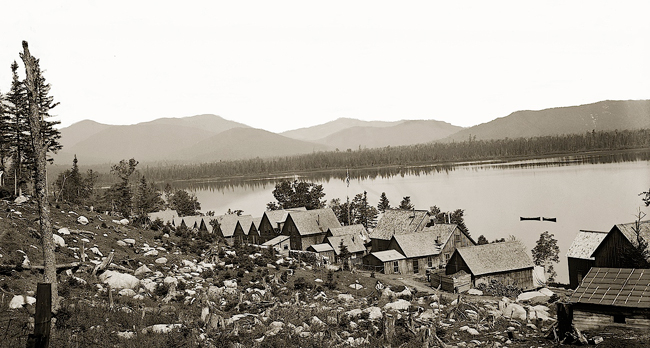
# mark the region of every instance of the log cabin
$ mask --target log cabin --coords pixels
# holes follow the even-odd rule
[[[258,227],[258,231],[260,236],[260,242],[264,243],[280,235],[288,212],[293,211],[306,211],[306,208],[302,207],[294,208],[282,210],[266,211],[263,215],[260,222]]]
[[[607,235],[607,232],[581,230],[574,239],[571,245],[567,251],[567,255],[569,276],[569,284],[571,289],[576,289],[584,277],[594,265],[595,259],[592,255],[596,249]]]

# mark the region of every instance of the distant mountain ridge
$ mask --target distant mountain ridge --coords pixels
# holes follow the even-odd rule
[[[462,128],[445,122],[432,120],[404,120],[392,122],[359,120],[342,118],[316,126],[298,129],[277,134],[209,114],[180,118],[163,118],[131,125],[108,125],[89,120],[85,120],[61,129],[63,150],[54,156],[56,164],[69,165],[75,153],[83,165],[117,162],[122,159],[135,158],[141,162],[159,162],[194,163],[279,156],[288,156],[323,151],[407,145],[440,141],[465,141],[471,137],[477,139],[496,139],[540,136],[598,131],[650,128],[650,100],[606,101],[584,105],[554,108],[535,111],[516,111],[507,116],[468,128]]]

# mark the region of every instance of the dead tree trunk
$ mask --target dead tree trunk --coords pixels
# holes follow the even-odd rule
[[[38,60],[31,55],[29,51],[27,41],[22,41],[23,51],[20,55],[25,65],[26,75],[25,86],[26,84],[29,108],[29,113],[28,117],[33,148],[35,156],[34,170],[35,194],[39,208],[40,226],[44,263],[44,283],[51,283],[52,305],[54,310],[58,309],[58,296],[56,272],[55,246],[50,218],[50,211],[46,188],[46,161],[47,145],[44,140],[43,133],[40,131],[42,126],[38,103],[37,78],[39,71]]]

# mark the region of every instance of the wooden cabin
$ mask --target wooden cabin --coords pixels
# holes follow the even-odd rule
[[[472,238],[465,233],[455,224],[438,224],[432,226],[426,227],[420,232],[405,234],[397,234],[393,236],[389,244],[389,248],[397,251],[406,257],[406,267],[401,274],[424,274],[427,268],[444,268],[454,251],[458,248],[472,246],[476,245]]]
[[[362,258],[367,252],[366,246],[364,245],[364,241],[360,235],[354,234],[345,234],[338,236],[330,236],[326,237],[325,242],[330,245],[333,249],[336,257],[336,262],[340,262],[342,261],[340,257],[341,253],[341,248],[340,250],[341,243],[347,247],[349,254],[349,258],[350,264],[358,264],[362,263]]]
[[[250,243],[249,235],[251,227],[253,223],[253,218],[249,215],[243,215],[239,217],[233,235],[233,241],[237,241],[241,244],[246,244]]]
[[[604,268],[592,267],[582,281],[580,285],[570,297],[569,302],[575,327],[580,330],[598,330],[609,327],[632,328],[650,330],[650,270],[644,269]]]
[[[156,219],[160,219],[164,224],[168,223],[173,224],[175,218],[178,218],[178,215],[176,211],[168,208],[166,210],[150,213],[148,215],[149,218],[152,222],[156,220]]]
[[[309,246],[306,251],[316,252],[319,256],[325,258],[328,262],[329,263],[333,263],[335,259],[335,252],[331,245],[327,243],[323,243],[319,244],[314,244]]]
[[[263,243],[261,246],[274,248],[277,252],[285,256],[288,255],[290,248],[290,237],[288,236],[280,235],[272,239]]]
[[[305,211],[289,211],[282,230],[283,235],[290,236],[290,244],[292,250],[306,250],[310,245],[323,243],[328,229],[333,228],[341,227],[341,225],[331,208],[318,209]]]
[[[226,214],[214,217],[218,224],[214,231],[217,236],[221,238],[229,245],[234,245],[234,237],[236,233],[239,236],[245,236],[244,229],[242,225],[238,223],[240,219],[245,219],[248,221],[252,222],[252,217],[248,215],[239,216],[235,214]]]
[[[605,267],[618,268],[625,267],[632,268],[636,266],[631,264],[625,257],[634,246],[638,245],[636,232],[634,231],[637,227],[635,222],[632,223],[620,224],[615,225],[607,234],[595,250],[592,255],[595,267]],[[640,236],[646,243],[650,243],[650,220],[640,222],[638,227]]]
[[[432,218],[427,210],[413,210],[387,209],[378,222],[372,233],[370,233],[372,251],[381,251],[389,249],[389,245],[391,240],[394,235],[405,234],[409,234],[422,231],[427,226],[432,224]]]
[[[406,257],[395,250],[383,250],[385,251],[372,252],[363,257],[363,264],[365,269],[386,274],[402,274],[403,270],[406,269]]]
[[[489,284],[492,280],[496,280],[506,285],[513,285],[524,290],[535,289],[533,274],[534,265],[530,256],[521,243],[517,242],[504,242],[502,243],[493,243],[468,247],[459,248],[455,250],[446,266],[446,275],[454,274],[462,270],[472,275],[472,282],[474,287],[480,284]]]
[[[569,279],[570,288],[576,289],[584,277],[595,264],[595,259],[592,255],[596,249],[607,235],[607,232],[589,231],[581,230],[576,236],[573,241],[567,252]]]
[[[361,224],[356,224],[352,225],[348,225],[335,228],[331,228],[327,230],[326,237],[334,236],[337,237],[345,235],[352,235],[361,239],[364,245],[369,249],[371,242],[369,234],[366,228]]]
[[[288,212],[293,211],[306,211],[306,208],[302,207],[298,208],[295,208],[283,210],[266,211],[263,215],[257,227],[260,238],[260,242],[263,243],[272,239],[276,237],[281,234]]]
[[[261,217],[259,218],[253,218],[248,233],[249,243],[258,245],[261,244],[260,241],[259,226],[261,221]]]

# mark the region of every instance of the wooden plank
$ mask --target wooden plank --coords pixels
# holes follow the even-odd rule
[[[45,348],[49,346],[50,331],[51,323],[51,308],[52,302],[51,287],[51,283],[39,283],[37,286],[37,294],[34,325],[34,333],[29,335],[27,345],[28,348]]]

